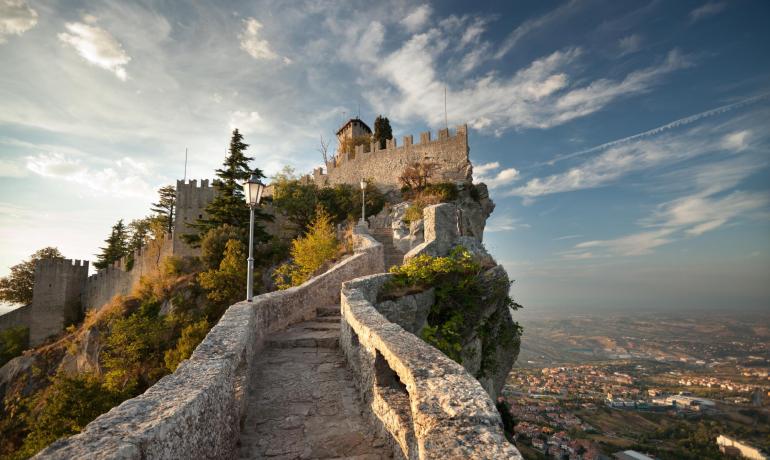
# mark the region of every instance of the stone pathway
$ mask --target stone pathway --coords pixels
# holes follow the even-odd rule
[[[240,459],[328,459],[383,460],[392,458],[392,452],[383,439],[375,434],[363,416],[361,402],[338,344],[340,323],[339,306],[320,308],[318,319],[295,325],[268,338],[254,368],[246,418],[241,434]]]
[[[400,266],[403,262],[404,256],[405,254],[396,248],[393,242],[393,233],[391,228],[374,228],[370,230],[371,235],[379,242],[382,243],[384,252],[385,264],[386,270],[395,265]]]

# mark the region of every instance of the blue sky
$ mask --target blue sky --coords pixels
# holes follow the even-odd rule
[[[390,117],[396,136],[443,128],[445,87],[449,125],[468,123],[476,178],[489,183],[497,206],[486,236],[487,245],[515,280],[513,295],[529,309],[619,309],[768,308],[770,300],[770,132],[770,28],[770,4],[764,1],[376,2],[293,1],[289,2],[72,2],[0,0],[0,274],[41,246],[56,245],[69,257],[92,259],[115,220],[145,216],[157,188],[182,176],[185,147],[190,151],[188,178],[209,178],[222,159],[233,126],[244,132],[256,165],[271,173],[288,164],[302,172],[320,164],[319,135],[330,139],[345,115],[357,113],[370,122],[379,113]]]

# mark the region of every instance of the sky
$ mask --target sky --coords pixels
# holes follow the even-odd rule
[[[304,173],[321,164],[319,137],[329,139],[346,118],[357,114],[370,123],[380,113],[391,120],[395,137],[444,128],[444,90],[448,125],[467,124],[475,180],[487,182],[497,206],[486,228],[485,244],[514,280],[512,295],[528,309],[597,310],[770,309],[770,27],[770,3],[763,1],[523,1],[515,2],[309,1],[111,2],[0,0],[0,276],[40,247],[55,245],[69,258],[93,260],[114,222],[146,216],[159,188],[184,176],[185,148],[189,151],[187,178],[210,178],[223,159],[232,128],[243,131],[255,166],[273,174],[287,164]]]

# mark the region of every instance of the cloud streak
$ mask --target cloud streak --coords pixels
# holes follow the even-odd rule
[[[27,31],[35,27],[38,21],[38,15],[37,11],[33,9],[23,0],[0,0],[0,44],[6,43],[9,36],[13,35],[20,36]]]
[[[114,73],[121,81],[126,81],[128,77],[125,67],[131,59],[117,40],[106,30],[93,24],[97,20],[92,15],[85,18],[87,23],[81,22],[67,23],[65,26],[68,32],[63,32],[58,35],[59,40],[75,49],[79,55],[89,63]]]

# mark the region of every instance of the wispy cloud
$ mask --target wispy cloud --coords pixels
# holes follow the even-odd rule
[[[641,35],[636,34],[631,35],[621,38],[618,42],[618,48],[620,52],[620,56],[623,56],[634,53],[640,50],[642,41]]]
[[[526,36],[557,21],[562,20],[575,13],[580,6],[578,1],[573,0],[539,17],[527,20],[513,30],[503,41],[494,55],[495,59],[501,59],[509,52]]]
[[[675,120],[666,124],[626,137],[608,142],[586,149],[581,150],[567,154],[559,155],[548,161],[543,163],[539,163],[535,166],[552,165],[562,161],[596,152],[605,150],[612,147],[643,138],[660,134],[666,131],[688,125],[706,118],[726,113],[770,98],[770,93],[766,93],[705,111]]]
[[[260,37],[260,31],[264,26],[256,19],[252,17],[243,20],[243,29],[239,36],[241,49],[245,51],[256,60],[274,60],[281,57],[273,51],[268,41]],[[285,64],[291,63],[290,58],[284,57],[282,59]]]
[[[11,35],[21,35],[35,26],[38,20],[38,13],[27,4],[25,0],[0,0],[0,44],[5,43]]]
[[[715,2],[711,1],[703,5],[692,10],[689,14],[689,17],[692,24],[700,20],[717,14],[723,11],[727,6],[727,2]]]
[[[401,24],[410,32],[416,32],[426,25],[432,12],[432,8],[428,4],[424,4],[417,7],[401,20]]]
[[[26,158],[26,169],[40,176],[65,180],[114,197],[153,197],[153,189],[146,180],[149,175],[147,165],[127,157],[116,161],[114,167],[92,168],[85,164],[82,159],[58,153],[40,154]]]
[[[82,58],[92,64],[114,73],[120,80],[125,81],[128,76],[125,67],[131,59],[117,40],[108,32],[104,29],[95,25],[96,20],[95,16],[86,16],[83,22],[66,23],[65,27],[69,31],[58,34],[59,40],[75,49]]]
[[[509,215],[493,214],[490,218],[485,228],[485,232],[503,232],[512,231],[520,229],[530,228],[529,224],[521,222],[520,220]]]

